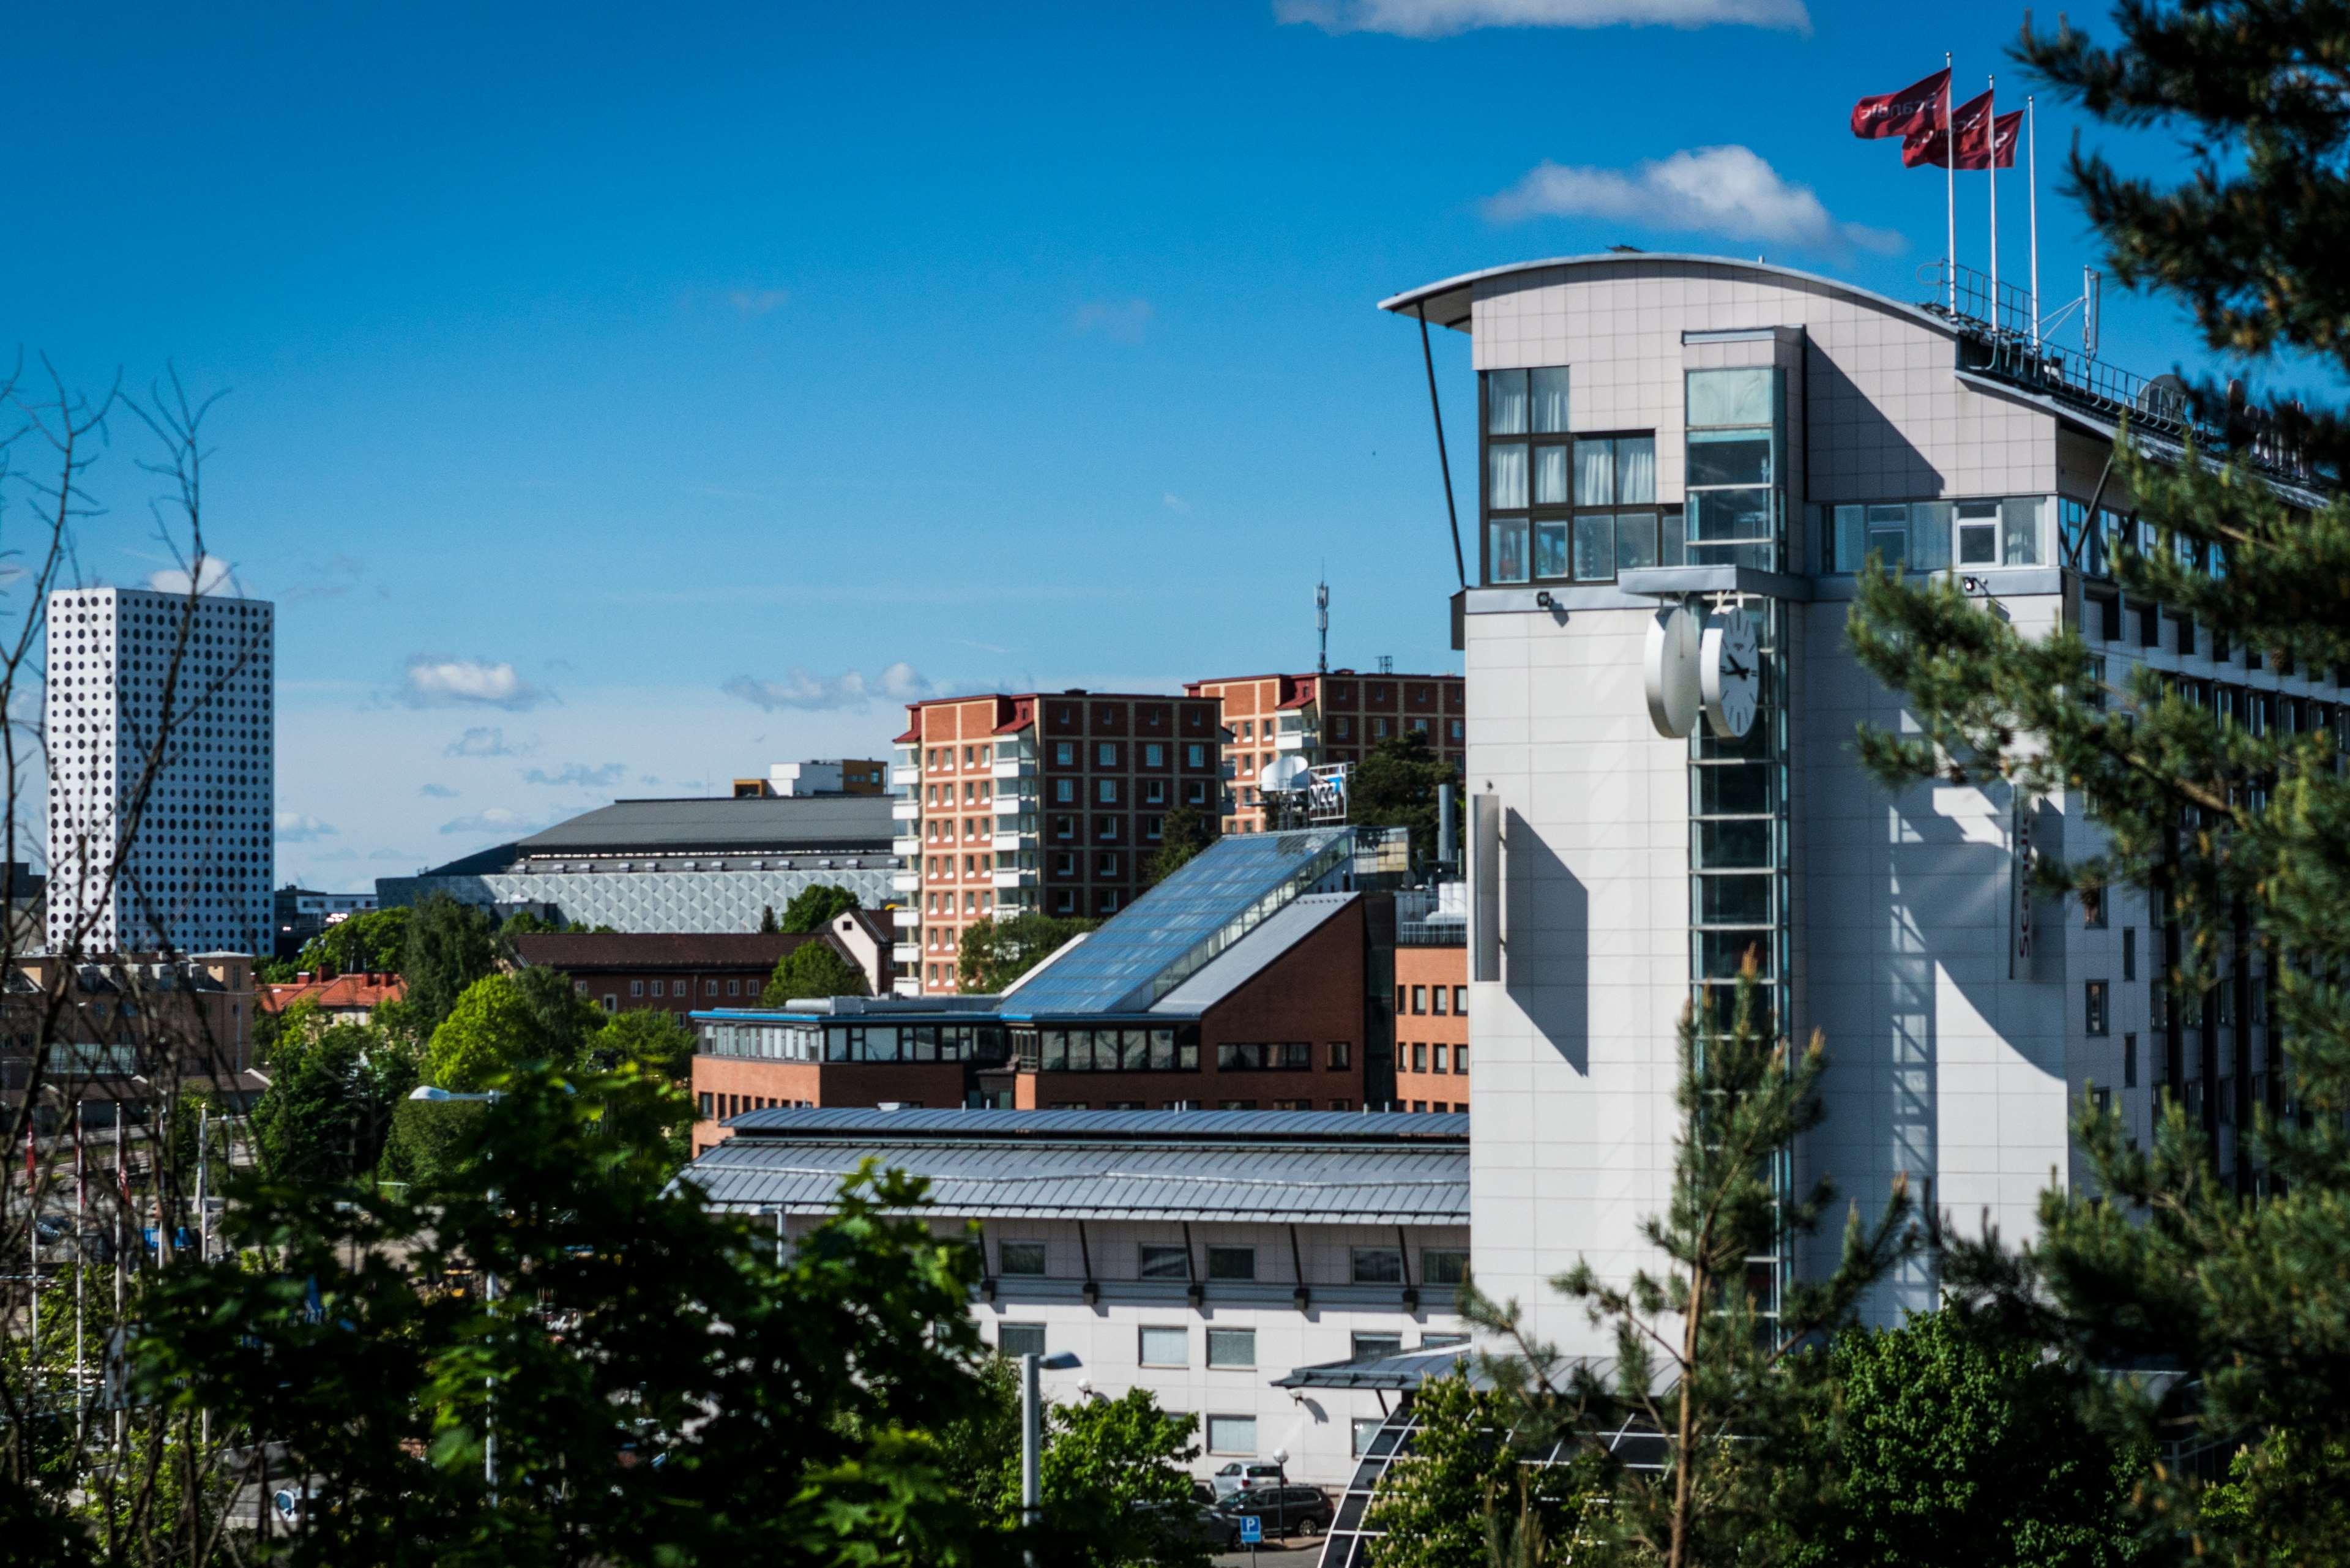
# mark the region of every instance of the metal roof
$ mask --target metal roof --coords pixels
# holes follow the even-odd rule
[[[1352,844],[1352,829],[1334,828],[1227,836],[1219,839],[1077,944],[1066,948],[1003,999],[1002,1015],[1014,1019],[1142,1012],[1252,931],[1264,919],[1346,864]]]
[[[1222,1002],[1361,897],[1358,893],[1304,894],[1263,920],[1254,929],[1178,985],[1150,1008],[1151,1013],[1198,1016]]]
[[[1889,314],[1898,315],[1949,336],[1956,336],[1952,324],[1917,306],[1833,277],[1779,265],[1723,255],[1663,252],[1611,252],[1521,262],[1476,270],[1419,286],[1379,301],[1378,308],[1409,317],[1424,308],[1429,324],[1467,331],[1477,285],[1518,274],[1609,266],[1637,275],[1644,267],[1659,275],[1700,266],[1749,274],[1776,282],[1829,290]]]
[[[888,853],[895,831],[889,795],[814,795],[620,800],[520,840],[515,851],[524,857],[641,852],[806,853],[835,849],[849,853]]]
[[[681,1174],[720,1205],[819,1215],[833,1210],[841,1181],[868,1159],[930,1179],[932,1213],[938,1217],[1465,1225],[1468,1221],[1468,1154],[1465,1116],[1369,1116],[1326,1113],[801,1112],[755,1113],[734,1120],[738,1135],[704,1153]],[[861,1137],[854,1122],[803,1123],[797,1136],[766,1119],[777,1116],[874,1117]],[[1352,1123],[1357,1137],[1336,1137],[1331,1123]],[[1381,1125],[1453,1123],[1443,1130]],[[1180,1123],[1192,1136],[1169,1137]],[[960,1125],[964,1137],[941,1136]]]
[[[1462,1362],[1471,1355],[1471,1347],[1466,1343],[1391,1355],[1375,1355],[1295,1368],[1288,1376],[1274,1381],[1272,1386],[1399,1390],[1416,1389],[1428,1378],[1443,1376],[1463,1368]],[[1490,1380],[1479,1380],[1481,1387]]]

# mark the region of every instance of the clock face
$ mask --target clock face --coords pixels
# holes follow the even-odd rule
[[[1709,726],[1719,738],[1734,739],[1746,735],[1753,722],[1759,701],[1760,653],[1752,621],[1745,613],[1733,610],[1715,618],[1705,629],[1700,663],[1704,705]]]
[[[1671,605],[1658,611],[1647,634],[1645,681],[1648,712],[1657,732],[1669,738],[1686,737],[1694,727],[1700,709],[1701,688],[1700,674],[1700,636],[1697,619],[1684,606]]]

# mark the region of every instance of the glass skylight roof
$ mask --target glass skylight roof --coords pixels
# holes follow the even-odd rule
[[[1010,1019],[1138,1012],[1146,1009],[1255,928],[1262,920],[1345,865],[1352,855],[1352,830],[1336,827],[1279,833],[1238,834],[1223,836],[1003,999],[999,1013]]]

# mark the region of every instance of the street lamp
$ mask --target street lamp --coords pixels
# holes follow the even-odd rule
[[[484,1375],[488,1393],[484,1441],[484,1476],[492,1509],[498,1505],[498,1481],[494,1421],[494,1375]],[[471,1102],[495,1105],[500,1097],[499,1091],[457,1092],[429,1085],[420,1085],[406,1096],[411,1101],[429,1103]],[[484,1269],[484,1305],[494,1308],[497,1296],[497,1277],[494,1269]],[[493,1202],[497,1199],[494,1189],[488,1193]]]
[[[1024,1352],[1022,1356],[1022,1389],[1021,1518],[1024,1528],[1033,1528],[1041,1522],[1041,1482],[1042,1404],[1039,1389],[1039,1368],[1060,1370],[1074,1368],[1081,1365],[1078,1356],[1066,1351],[1046,1355]]]
[[[1288,1534],[1286,1528],[1286,1493],[1285,1465],[1290,1454],[1285,1448],[1277,1448],[1271,1456],[1277,1466],[1276,1495],[1277,1532],[1279,1538],[1285,1542]]]

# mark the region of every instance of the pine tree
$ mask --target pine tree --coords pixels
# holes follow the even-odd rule
[[[2193,1375],[2205,1440],[2255,1448],[2218,1508],[2178,1467],[2159,1467],[2144,1493],[2162,1532],[2227,1561],[2345,1562],[2347,1549],[2334,1530],[2350,1492],[2350,801],[2338,698],[2320,727],[2250,725],[2147,670],[2111,691],[2080,636],[2023,637],[1947,584],[1899,582],[1867,577],[1848,630],[1863,662],[1908,698],[1914,734],[1863,734],[1864,757],[1889,783],[1935,779],[2083,802],[2099,840],[2051,878],[2082,895],[2115,883],[2147,888],[2165,919],[2164,981],[2173,1013],[2192,1026],[2207,987],[2263,976],[2272,1048],[2266,1105],[2235,1074],[2236,1158],[2220,1166],[2215,1083],[2191,1119],[2171,1080],[2151,1148],[2133,1147],[2116,1119],[2085,1112],[2076,1127],[2095,1179],[2043,1198],[2038,1241],[2013,1255],[1991,1238],[1952,1253],[1947,1277],[2093,1366],[2165,1364]],[[2182,145],[2183,179],[2126,176],[2099,156],[2075,154],[2071,175],[2117,282],[2185,304],[2211,350],[2250,360],[2350,370],[2349,119],[2343,112],[2350,14],[2321,0],[2216,0],[2180,7],[2123,5],[2110,47],[2070,31],[2026,36],[2019,51],[2052,87],[2110,125],[2170,130]],[[2138,514],[2112,547],[2125,602],[2161,606],[2278,669],[2340,678],[2350,666],[2350,509],[2334,498],[2347,446],[2343,413],[2203,383],[2192,394],[2208,437],[2166,465],[2118,441],[2111,483]],[[2150,1432],[2153,1413],[2110,1383],[2113,1413]]]
[[[1615,1361],[1604,1371],[1529,1337],[1519,1307],[1464,1291],[1462,1314],[1513,1348],[1483,1362],[1498,1386],[1519,1407],[1521,1425],[1546,1442],[1588,1451],[1630,1424],[1662,1438],[1662,1469],[1621,1469],[1610,1478],[1608,1506],[1586,1512],[1585,1530],[1667,1568],[1739,1563],[1756,1531],[1803,1509],[1802,1489],[1775,1472],[1773,1456],[1801,1452],[1831,1404],[1821,1357],[1796,1354],[1817,1336],[1850,1323],[1861,1295],[1918,1244],[1906,1186],[1898,1179],[1876,1224],[1864,1227],[1856,1204],[1848,1213],[1838,1266],[1825,1281],[1791,1282],[1772,1312],[1771,1289],[1752,1276],[1749,1260],[1776,1252],[1815,1228],[1835,1196],[1825,1178],[1802,1195],[1783,1191],[1776,1174],[1783,1155],[1825,1115],[1816,1092],[1827,1063],[1817,1034],[1799,1055],[1771,1033],[1751,956],[1738,982],[1727,1027],[1713,1011],[1685,1010],[1679,1031],[1680,1129],[1669,1210],[1645,1221],[1642,1235],[1668,1266],[1622,1281],[1605,1279],[1585,1261],[1552,1282],[1615,1334]]]

